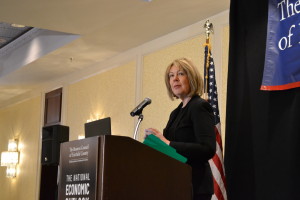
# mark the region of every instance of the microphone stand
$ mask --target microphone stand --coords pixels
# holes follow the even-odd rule
[[[141,114],[139,114],[138,122],[137,123],[134,134],[134,139],[137,140],[137,137],[136,139],[138,130],[140,124],[143,119],[143,115]]]

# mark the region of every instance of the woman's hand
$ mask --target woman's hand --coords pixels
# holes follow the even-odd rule
[[[154,135],[164,142],[169,145],[170,143],[170,141],[165,138],[161,132],[160,133],[157,129],[151,128],[149,128],[145,130],[145,139],[148,135],[152,134]]]

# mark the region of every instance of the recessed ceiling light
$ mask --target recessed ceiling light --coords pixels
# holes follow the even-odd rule
[[[12,27],[20,28],[24,28],[25,26],[24,25],[16,24],[11,24]]]

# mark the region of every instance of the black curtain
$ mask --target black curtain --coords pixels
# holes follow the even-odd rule
[[[230,11],[230,38],[229,61],[227,97],[226,131],[225,150],[225,166],[227,181],[227,186],[228,200],[293,200],[300,199],[300,161],[300,88],[293,89],[282,91],[260,91],[264,65],[265,47],[267,30],[268,0],[231,0]]]

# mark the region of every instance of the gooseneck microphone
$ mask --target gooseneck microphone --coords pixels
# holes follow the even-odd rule
[[[150,104],[151,104],[151,99],[149,98],[145,98],[137,107],[132,110],[132,112],[130,112],[130,115],[133,116],[140,115],[142,112],[144,107],[145,107]]]

